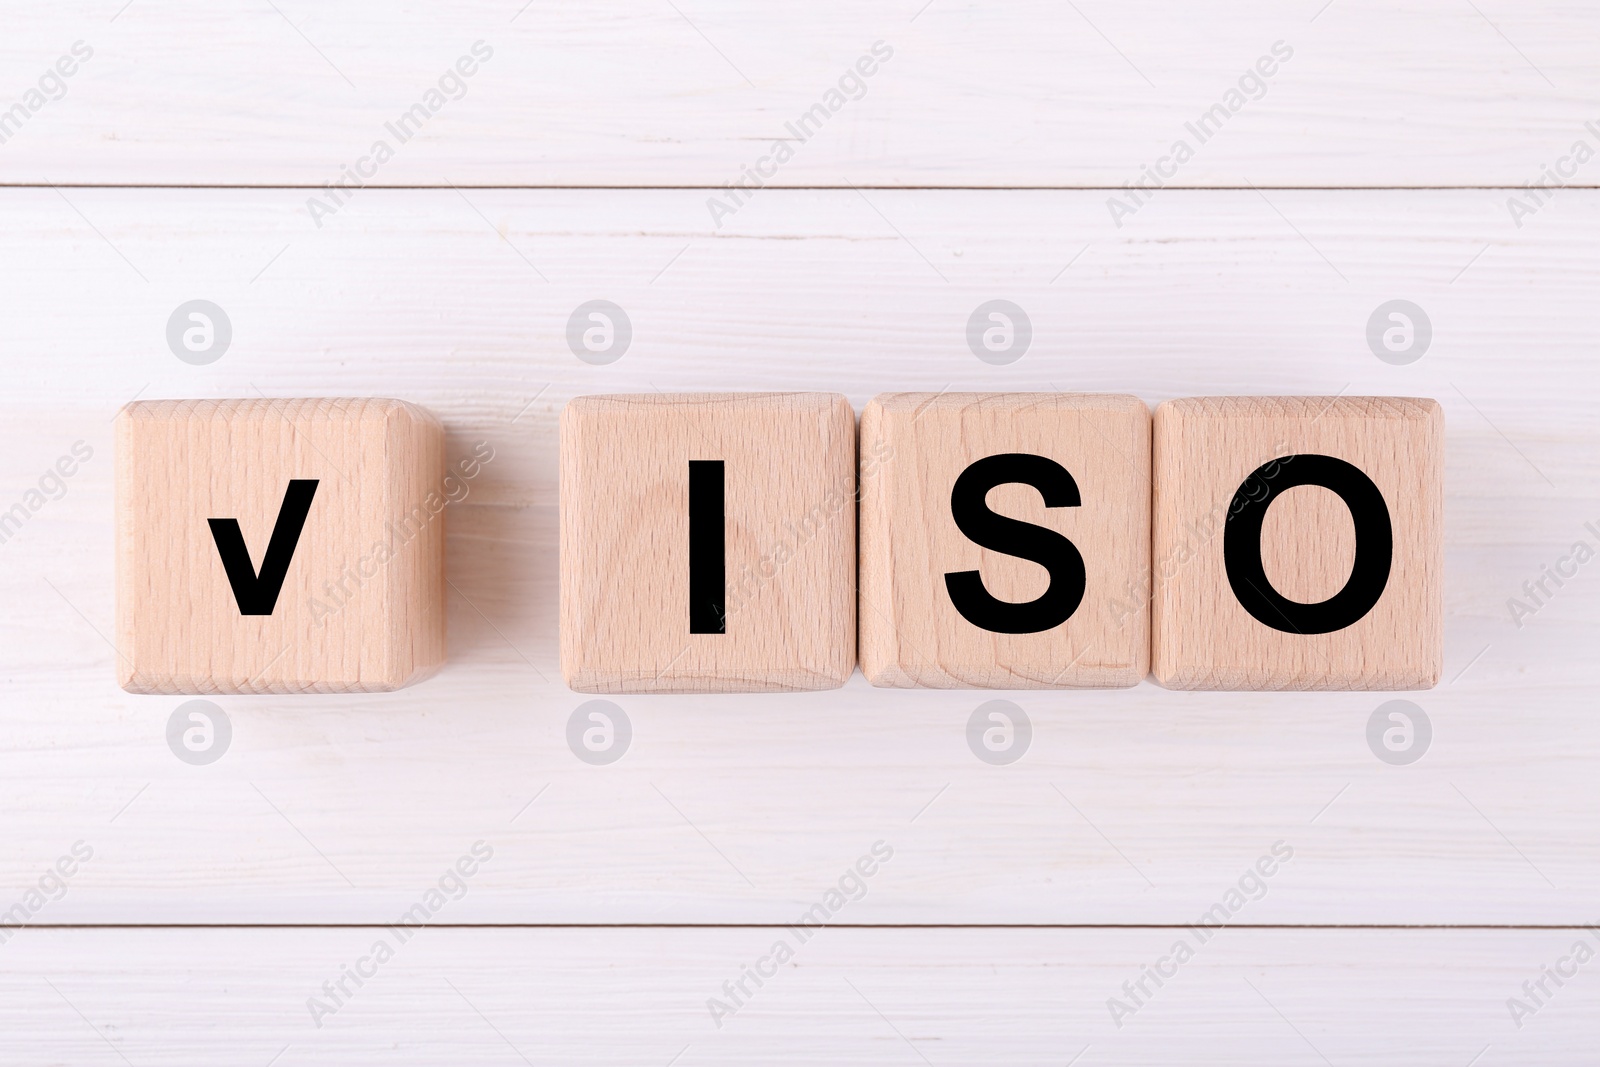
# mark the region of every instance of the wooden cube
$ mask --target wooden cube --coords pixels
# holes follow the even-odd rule
[[[1442,411],[1434,400],[1379,397],[1237,397],[1175,399],[1159,406],[1154,423],[1154,672],[1159,683],[1169,688],[1254,690],[1421,689],[1436,685],[1442,668]]]
[[[139,402],[126,405],[117,419],[117,616],[119,679],[125,690],[141,693],[365,692],[396,689],[438,668],[445,654],[443,430],[437,418],[410,403],[377,399],[243,399]]]
[[[1149,620],[1150,415],[1144,403],[1134,396],[1042,393],[954,394],[901,393],[880,395],[863,411],[861,435],[860,644],[863,671],[874,686],[949,688],[1097,688],[1135,686],[1148,672]]]
[[[573,399],[561,414],[560,568],[561,659],[568,686],[582,692],[731,692],[826,689],[843,685],[855,663],[855,417],[846,398],[831,393],[586,396]]]

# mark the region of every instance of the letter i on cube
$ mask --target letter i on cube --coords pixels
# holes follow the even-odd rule
[[[855,418],[847,399],[834,393],[589,395],[571,400],[561,417],[561,667],[568,686],[583,692],[742,692],[836,688],[847,680],[855,665]]]

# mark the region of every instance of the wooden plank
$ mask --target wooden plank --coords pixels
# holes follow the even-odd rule
[[[417,930],[408,936],[381,929],[27,931],[8,942],[2,1024],[11,1062],[248,1063],[668,1064],[833,1063],[1166,1064],[1175,1059],[1202,1064],[1575,1064],[1592,1062],[1592,1022],[1600,1003],[1592,962],[1577,964],[1573,946],[1598,943],[1592,930],[1452,931],[1222,929],[1203,941],[1191,930],[820,930],[805,941],[785,929]],[[1540,981],[1549,995],[1528,995],[1522,983]],[[1559,986],[1543,975],[1546,967],[1569,973]],[[1172,950],[1181,941],[1193,956],[1179,965]],[[793,954],[779,967],[773,950],[781,942]],[[1512,998],[1533,1008],[1513,1022]],[[758,987],[744,972],[758,967],[767,974]],[[1111,1001],[1136,1007],[1113,1018]]]
[[[1590,922],[1600,880],[1592,653],[1599,595],[1587,565],[1558,587],[1541,576],[1600,522],[1594,407],[1600,193],[1571,192],[1519,232],[1486,192],[1169,192],[1120,232],[1103,223],[1097,193],[771,192],[714,238],[695,192],[370,192],[317,232],[292,191],[70,190],[13,190],[0,195],[0,284],[15,309],[0,374],[0,515],[24,507],[0,547],[0,588],[13,608],[0,621],[0,805],[8,814],[0,882],[23,890],[82,839],[95,853],[36,921],[343,921],[385,919],[479,838],[496,848],[459,921],[788,921],[878,839],[897,853],[844,922],[1189,922],[1279,839],[1297,852],[1248,916],[1255,922]],[[582,699],[560,686],[556,650],[556,413],[573,394],[655,389],[839,390],[858,407],[883,390],[1074,389],[1167,397],[1225,392],[1435,396],[1446,410],[1445,673],[1440,689],[1413,697],[1433,722],[1432,749],[1410,767],[1383,763],[1367,745],[1377,694],[1205,694],[1157,690],[1011,695],[1034,725],[1025,758],[994,768],[967,749],[966,722],[988,693],[873,691],[859,676],[833,694],[623,698],[633,747],[610,767],[584,764],[567,747],[567,720]],[[435,410],[447,425],[447,460],[489,456],[448,519],[450,659],[437,677],[393,695],[224,698],[233,748],[209,767],[180,762],[164,739],[177,699],[128,695],[117,689],[112,648],[112,414],[129,398],[265,395],[397,396]],[[969,313],[1001,295],[1032,316],[1032,348],[1006,367],[980,361],[965,343]],[[580,361],[565,342],[572,310],[603,295],[634,321],[632,348],[606,367]],[[1427,308],[1434,339],[1423,359],[1397,367],[1367,347],[1368,317],[1397,296]],[[201,295],[232,317],[232,348],[202,368],[167,349],[167,317]],[[92,454],[69,479],[44,477],[79,440]],[[1508,599],[1539,603],[1513,620]]]
[[[162,0],[107,5],[75,0],[12,12],[0,58],[8,73],[0,107],[24,109],[3,126],[7,183],[391,185],[813,185],[1122,187],[1126,183],[1214,186],[1595,185],[1597,172],[1571,155],[1575,141],[1600,148],[1599,75],[1591,59],[1600,12],[1576,0],[1395,5],[1376,0],[1187,4],[1172,0],[974,5],[938,0],[834,0],[772,11],[728,0],[594,4],[475,0],[400,12],[375,0],[331,6],[292,2],[208,13]]]

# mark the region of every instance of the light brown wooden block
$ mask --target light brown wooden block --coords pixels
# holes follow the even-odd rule
[[[571,400],[561,416],[561,654],[564,677],[571,688],[586,692],[720,692],[828,689],[844,684],[855,663],[855,417],[847,399],[833,393],[587,396]],[[723,505],[721,524],[702,511],[694,529],[702,552],[691,576],[690,463],[720,461]],[[723,593],[723,604],[691,597],[691,589]],[[721,617],[725,632],[692,632],[697,618],[701,627]],[[707,552],[705,537],[722,532],[724,552]],[[725,568],[719,584],[711,568],[719,559]]]
[[[396,689],[433,671],[445,658],[443,427],[430,413],[406,402],[376,399],[244,399],[140,402],[127,405],[117,419],[117,573],[119,681],[126,690],[143,693],[367,692]],[[214,533],[212,519],[235,520],[248,555],[244,579],[270,577],[273,550],[293,547],[269,615],[245,613],[266,608],[271,584],[241,601],[224,561],[227,532]],[[274,539],[282,511],[292,533],[291,481],[315,480],[298,540]]]
[[[1442,522],[1443,418],[1439,405],[1431,399],[1372,397],[1238,397],[1171,400],[1157,408],[1154,431],[1154,674],[1168,688],[1260,690],[1421,689],[1436,685],[1442,666]],[[1241,561],[1259,545],[1259,572],[1239,565],[1230,579],[1230,529]],[[1323,484],[1331,478],[1348,487],[1354,505]],[[1382,515],[1386,515],[1392,551],[1382,552]],[[1256,600],[1254,614],[1240,595]]]
[[[1150,491],[1150,416],[1143,402],[1134,396],[1075,394],[899,394],[879,395],[863,412],[861,433],[860,646],[863,671],[874,686],[945,688],[1101,688],[1135,686],[1148,672],[1149,641],[1148,590]],[[1008,626],[1050,626],[1035,632],[995,632],[981,613],[960,607],[945,575],[976,570],[986,594],[1011,605],[1032,602],[1069,587],[1070,576],[1053,574],[1043,563],[978,545],[957,524],[957,483],[969,469],[996,484],[985,494],[980,483],[964,512],[984,522],[975,504],[1065,537],[1037,552],[1067,567],[1074,549],[1082,562],[1082,598],[1064,621],[1054,621],[1069,605],[1064,601],[1026,616],[1009,607],[996,608]],[[1040,487],[1011,479],[1047,461],[1069,476],[1080,503],[1049,505]],[[987,460],[1009,454],[1037,457],[1023,466]]]

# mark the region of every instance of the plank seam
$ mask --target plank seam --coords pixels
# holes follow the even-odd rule
[[[1165,185],[1161,191],[1236,192],[1265,191],[1291,192],[1306,191],[1329,192],[1484,191],[1522,193],[1524,186],[1499,184],[1406,185]],[[509,191],[699,191],[716,194],[726,192],[721,186],[693,184],[658,185],[644,184],[590,185],[574,184],[459,184],[451,185],[417,184],[391,185],[370,184],[360,187],[362,191],[450,191],[454,190]],[[821,185],[763,186],[763,191],[789,192],[862,190],[866,191],[1083,192],[1125,193],[1121,186],[1097,185],[1039,185],[1017,186],[972,185]],[[323,192],[323,186],[306,184],[202,183],[139,183],[135,184],[0,182],[0,189],[209,190],[269,190]],[[1600,190],[1600,184],[1568,183],[1561,190]]]
[[[1595,927],[1581,923],[1559,924],[1426,923],[1404,924],[1228,923],[1227,930],[1339,931],[1348,930],[1394,931],[1437,930],[1466,931],[1591,931]],[[220,930],[387,929],[393,924],[377,922],[327,923],[304,922],[222,923],[193,922],[187,923],[27,923],[12,930]],[[1187,930],[1188,923],[999,923],[828,923],[827,929],[877,930]],[[442,922],[425,924],[428,928],[468,930],[477,929],[579,930],[624,929],[688,930],[789,929],[790,923],[552,923]]]

